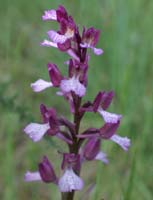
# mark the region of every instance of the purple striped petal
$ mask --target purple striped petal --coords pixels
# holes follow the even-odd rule
[[[87,43],[82,43],[79,45],[83,48],[91,48],[95,55],[99,55],[103,54],[103,50],[99,48],[96,48]]]
[[[102,161],[104,164],[108,164],[109,162],[109,160],[107,158],[107,154],[103,153],[105,152],[100,151],[96,156],[95,159],[98,160]]]
[[[128,151],[128,149],[131,144],[130,143],[130,139],[127,137],[122,137],[116,134],[114,135],[109,139],[116,143],[120,146],[121,146],[121,147],[123,150]]]
[[[95,55],[100,55],[104,53],[104,51],[103,50],[99,48],[91,47],[91,48],[93,51]]]
[[[55,31],[53,30],[51,30],[47,32],[49,39],[51,39],[51,41],[53,41],[55,43],[64,43],[67,39],[68,38],[64,35],[59,34]]]
[[[39,142],[37,141],[41,140],[44,135],[50,128],[49,123],[43,124],[33,123],[31,123],[25,127],[24,132],[35,142]]]
[[[39,44],[42,46],[53,47],[58,48],[57,44],[48,40],[45,40]]]
[[[73,190],[82,190],[84,184],[82,179],[74,173],[72,169],[70,168],[71,169],[66,169],[64,174],[59,180],[58,185],[61,192],[71,192]]]
[[[103,118],[106,123],[116,123],[120,120],[122,116],[117,114],[112,113],[102,110],[104,109],[99,108],[98,111]]]
[[[42,79],[38,79],[36,82],[32,83],[31,84],[31,88],[32,88],[34,92],[40,92],[46,89],[47,88],[51,87],[54,85],[50,82],[48,82]]]
[[[77,78],[73,76],[73,77],[67,80],[62,80],[61,83],[60,87],[63,93],[68,93],[72,91],[76,93],[75,94],[81,97],[85,95],[86,89],[84,85],[80,83],[81,82],[77,79],[79,78]]]
[[[45,20],[43,21],[48,20],[55,20],[56,22],[57,19],[56,10],[47,10],[46,12],[45,10],[43,17],[42,15],[42,20]]]
[[[80,47],[85,48],[89,48],[90,46],[90,45],[86,43],[82,43],[81,42]]]
[[[41,177],[39,172],[33,172],[27,171],[24,177],[24,181],[28,182],[37,181],[42,181]]]

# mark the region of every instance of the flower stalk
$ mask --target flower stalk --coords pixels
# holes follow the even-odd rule
[[[61,193],[61,200],[73,200],[75,192],[83,189],[84,184],[83,179],[79,176],[84,162],[90,161],[99,160],[105,164],[108,164],[107,155],[101,149],[101,143],[105,141],[112,141],[118,144],[123,150],[127,151],[130,145],[130,139],[117,135],[116,132],[119,127],[122,116],[117,114],[106,111],[111,103],[114,95],[114,91],[100,91],[93,100],[84,102],[83,98],[86,93],[88,82],[88,74],[90,55],[89,57],[88,48],[96,55],[100,55],[103,54],[103,50],[95,47],[99,40],[100,32],[92,27],[88,28],[84,27],[81,35],[78,27],[71,16],[69,16],[65,8],[61,5],[55,10],[46,10],[41,18],[45,21],[56,21],[59,25],[59,31],[49,30],[47,33],[49,40],[45,39],[41,44],[41,46],[53,47],[57,49],[62,53],[66,53],[70,56],[69,60],[64,63],[68,66],[68,77],[63,76],[59,68],[53,63],[48,62],[48,70],[50,81],[39,79],[30,85],[34,92],[40,92],[48,88],[57,88],[57,95],[62,97],[66,100],[70,107],[70,112],[73,116],[73,120],[72,122],[65,117],[59,116],[55,108],[49,108],[42,104],[40,106],[40,110],[42,117],[42,123],[37,123],[33,122],[25,127],[24,131],[34,142],[38,142],[43,139],[44,136],[48,137],[56,137],[67,144],[68,151],[59,152],[63,158],[61,164],[62,176],[57,178],[54,168],[52,164],[45,155],[38,166],[38,170],[34,172],[27,171],[25,175],[25,181],[41,181],[47,183],[52,183],[56,185]],[[90,127],[81,133],[80,128],[80,124],[86,112],[95,113],[99,113],[105,124],[100,128]],[[64,131],[61,127],[65,127]]]

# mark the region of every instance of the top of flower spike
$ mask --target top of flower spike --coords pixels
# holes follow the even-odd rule
[[[82,36],[80,36],[78,28],[75,23],[72,17],[68,15],[67,11],[62,5],[58,6],[57,10],[49,10],[45,11],[43,16],[42,17],[43,21],[49,20],[53,20],[58,22],[60,26],[60,27],[59,31],[50,30],[47,32],[48,36],[51,41],[45,40],[40,44],[43,46],[50,46],[55,47],[61,50],[61,51],[65,51],[75,59],[78,60],[77,54],[80,54],[80,48],[85,48],[83,49],[90,48],[97,55],[99,55],[103,53],[103,49],[94,48],[97,43],[99,38],[100,32],[101,31],[94,29],[95,28],[91,27],[88,29],[84,28],[83,31]],[[71,44],[71,42],[72,41],[75,43]]]
[[[90,46],[95,46],[97,43],[99,38],[100,32],[100,30],[97,30],[92,27],[90,27],[90,28],[86,30],[84,27],[83,31],[82,38],[83,43],[86,43],[92,45]]]
[[[54,20],[59,22],[61,19],[62,18],[63,18],[67,19],[68,17],[67,13],[64,7],[60,5],[57,10],[52,10],[54,9],[48,10],[45,11],[43,16],[42,17],[42,18],[44,21],[49,20]]]

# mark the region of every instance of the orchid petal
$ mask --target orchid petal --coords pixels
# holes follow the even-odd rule
[[[116,123],[120,120],[122,116],[117,114],[112,113],[102,110],[104,109],[99,108],[98,111],[103,118],[106,123]]]
[[[99,55],[103,54],[103,50],[99,48],[91,47],[91,48],[93,51],[95,55]]]
[[[48,34],[49,40],[50,38],[52,42],[53,41],[55,43],[64,43],[67,39],[68,38],[64,35],[59,34],[55,31],[53,30],[51,30],[47,32]]]
[[[99,48],[96,48],[87,43],[82,43],[79,45],[83,48],[91,48],[93,50],[94,54],[99,55],[103,54],[103,50]]]
[[[63,192],[71,192],[73,190],[80,190],[82,189],[84,184],[82,179],[74,173],[72,169],[70,168],[71,169],[66,169],[66,170],[63,176],[60,178],[58,183],[60,191]]]
[[[39,142],[37,141],[41,140],[44,135],[50,128],[49,123],[43,124],[33,123],[31,123],[25,127],[24,132],[35,142]]]
[[[85,48],[89,48],[90,46],[90,45],[86,43],[82,43],[81,42],[80,47]]]
[[[32,83],[31,82],[31,86],[34,92],[40,92],[46,89],[47,88],[51,87],[54,85],[50,82],[48,82],[42,79],[38,79],[36,82]]]
[[[109,139],[111,140],[118,144],[120,146],[121,146],[122,149],[126,151],[128,151],[128,149],[131,144],[130,143],[130,139],[127,137],[122,137],[116,134],[114,135]]]
[[[37,181],[41,181],[42,180],[39,172],[35,171],[37,172],[33,172],[27,171],[24,177],[24,180],[27,182]]]
[[[96,156],[95,159],[98,160],[102,161],[103,163],[108,164],[109,163],[109,159],[108,161],[107,156],[104,152],[100,151]]]
[[[76,93],[75,94],[81,97],[85,95],[86,89],[84,85],[80,83],[81,82],[77,79],[79,78],[73,77],[67,80],[63,80],[62,79],[61,84],[60,86],[63,93],[68,93],[72,91]]]
[[[56,22],[57,19],[56,10],[47,10],[46,12],[45,10],[43,17],[42,15],[42,20],[45,20],[43,21],[48,20],[55,20]]]
[[[42,46],[53,47],[58,48],[57,44],[48,40],[45,40],[39,44]]]

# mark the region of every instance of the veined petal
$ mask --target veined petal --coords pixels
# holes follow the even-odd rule
[[[80,190],[82,189],[84,184],[82,179],[74,173],[72,169],[70,168],[71,169],[66,169],[64,174],[59,180],[58,185],[61,192],[71,192],[73,190]]]
[[[109,163],[109,159],[108,161],[107,156],[104,152],[100,151],[96,156],[95,159],[98,160],[102,161],[103,163],[108,164]]]
[[[48,40],[45,40],[39,44],[42,46],[53,47],[58,48],[57,44]]]
[[[99,55],[103,54],[103,50],[99,48],[91,47],[91,48],[93,51],[95,55]]]
[[[35,142],[37,142],[42,139],[42,138],[49,128],[50,128],[49,123],[43,124],[33,123],[31,123],[25,127],[24,132]]]
[[[47,32],[49,39],[50,39],[55,43],[64,43],[67,39],[68,38],[64,35],[59,34],[55,31],[53,30],[51,30]]]
[[[120,120],[122,116],[120,115],[108,112],[100,108],[99,107],[98,111],[103,118],[106,123],[116,123]]]
[[[55,20],[56,22],[57,19],[56,10],[47,10],[46,12],[45,10],[43,17],[42,15],[42,20],[45,20],[43,21],[48,20]]]
[[[83,48],[90,48],[90,45],[86,43],[82,43],[79,45]]]
[[[84,85],[80,83],[81,82],[77,79],[79,78],[77,78],[73,76],[73,77],[68,80],[62,80],[61,83],[60,87],[63,93],[68,93],[72,91],[76,93],[74,94],[76,94],[81,97],[85,95],[86,89]]]
[[[35,171],[37,172],[33,172],[27,171],[24,177],[24,179],[26,182],[37,181],[42,181],[41,177],[39,172]]]
[[[120,147],[121,145],[121,147],[123,150],[128,151],[128,149],[130,145],[130,139],[127,137],[122,137],[116,134],[114,135],[109,139],[111,140],[118,144]]]
[[[36,82],[32,83],[31,82],[31,86],[34,92],[40,92],[44,90],[49,87],[52,87],[54,85],[50,82],[48,82],[42,79],[38,79]]]
[[[103,50],[99,48],[96,48],[87,43],[82,43],[79,45],[83,48],[91,48],[93,50],[94,54],[99,55],[103,54]]]

